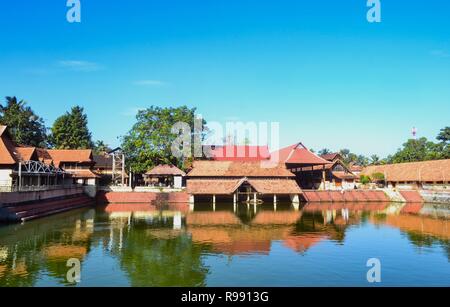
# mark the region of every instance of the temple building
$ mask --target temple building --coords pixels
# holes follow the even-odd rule
[[[7,130],[7,126],[0,126],[0,191],[5,192],[35,190],[47,189],[64,185],[79,184],[96,186],[98,176],[91,170],[94,163],[91,150],[49,150],[41,148],[21,146],[14,144]]]
[[[382,174],[384,178],[384,184],[391,188],[403,189],[405,190],[418,189],[441,190],[447,190],[450,186],[450,159],[445,160],[440,160],[417,162],[404,163],[383,165],[369,166],[364,169],[361,174],[371,177],[375,174]]]
[[[331,154],[321,155],[321,159],[322,158],[332,163],[325,165],[325,189],[329,190],[344,189],[346,190],[355,188],[357,179],[358,178],[342,160],[342,156],[338,153],[333,153]],[[322,170],[321,166],[313,167],[318,171]]]
[[[295,175],[286,168],[284,164],[266,164],[254,161],[250,162],[236,161],[194,161],[193,168],[187,175],[187,191],[190,195],[190,199],[191,203],[205,201],[211,202],[232,200],[235,204],[239,202],[259,203],[265,200],[276,202],[281,199],[298,203],[301,195],[302,191],[295,181]]]
[[[297,143],[271,153],[271,159],[273,162],[277,162],[285,164],[287,168],[294,174],[298,185],[303,189],[325,189],[327,179],[326,174],[328,165],[332,165],[333,163],[322,158],[309,150],[301,143]]]
[[[167,187],[178,188],[182,188],[184,184],[184,180],[186,173],[181,170],[173,165],[158,165],[150,170],[144,174],[144,181],[147,186]]]

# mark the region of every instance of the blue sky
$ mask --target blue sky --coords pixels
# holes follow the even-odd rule
[[[117,137],[125,134],[132,127],[136,110],[152,105],[165,106],[187,105],[196,107],[206,120],[224,122],[228,120],[280,122],[281,146],[300,141],[317,150],[324,147],[332,149],[348,148],[357,153],[386,155],[395,151],[409,136],[412,126],[418,127],[419,135],[434,139],[440,128],[450,125],[450,2],[443,0],[412,1],[400,0],[382,0],[382,23],[373,24],[366,21],[366,0],[326,1],[175,0],[131,1],[82,0],[82,23],[73,25],[66,21],[66,0],[16,0],[0,3],[0,96],[16,96],[27,101],[50,127],[55,118],[77,103],[85,107],[94,139],[102,139],[113,146],[118,144]]]

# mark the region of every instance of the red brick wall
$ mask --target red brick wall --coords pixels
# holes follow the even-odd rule
[[[405,200],[409,203],[420,203],[424,202],[423,198],[422,197],[418,191],[400,191],[400,193]]]
[[[165,193],[147,192],[111,192],[99,191],[97,194],[97,202],[102,203],[150,203],[156,201],[174,203],[185,203],[189,201],[189,195],[184,192]]]
[[[346,191],[342,194],[341,191],[304,191],[304,198],[309,202],[362,202],[389,201],[389,198],[381,191],[375,191],[354,190],[350,191]]]

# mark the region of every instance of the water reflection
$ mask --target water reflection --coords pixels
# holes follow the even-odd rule
[[[447,256],[447,263],[440,268],[442,272],[449,271],[450,251],[449,206],[413,204],[360,203],[356,204],[308,204],[300,208],[288,204],[266,205],[244,205],[216,204],[213,208],[210,204],[158,206],[147,204],[114,204],[94,209],[83,209],[19,225],[0,227],[0,286],[62,285],[72,286],[65,278],[68,268],[65,263],[72,257],[82,261],[82,286],[128,285],[133,286],[208,286],[212,275],[219,286],[236,277],[233,270],[220,272],[221,257],[251,257],[255,268],[264,262],[263,258],[272,259],[272,267],[282,269],[283,257],[293,257],[288,251],[301,257],[311,255],[310,266],[320,268],[323,264],[321,256],[337,251],[331,246],[346,246],[348,234],[366,236],[367,240],[351,246],[355,258],[372,245],[383,247],[383,237],[378,239],[362,232],[376,233],[382,229],[398,229],[404,235],[398,239],[398,254],[407,253],[411,258],[418,257],[420,250],[427,249]],[[410,251],[401,244],[405,240],[416,247],[416,251]],[[304,284],[303,280],[293,278],[292,285]],[[300,262],[304,260],[299,257],[290,259]],[[435,280],[424,280],[424,285]],[[268,276],[268,286],[273,284]],[[427,261],[424,257],[417,261]]]

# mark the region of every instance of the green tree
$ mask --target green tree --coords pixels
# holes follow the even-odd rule
[[[370,164],[374,165],[378,165],[381,164],[381,161],[379,156],[375,154],[373,154],[372,156],[371,154],[370,160]]]
[[[410,139],[405,143],[403,144],[403,148],[399,149],[392,157],[392,162],[395,163],[414,162],[439,159],[442,155],[441,151],[442,149],[434,143],[429,141],[424,137],[417,139]]]
[[[450,127],[446,127],[442,129],[441,128],[439,135],[437,136],[437,140],[442,141],[440,142],[447,143],[447,145],[450,141]]]
[[[105,142],[101,140],[97,140],[94,144],[94,153],[97,154],[101,154],[106,153],[110,151],[111,151],[111,149]]]
[[[324,148],[320,150],[319,149],[318,155],[322,156],[323,155],[331,154],[332,152],[330,149]]]
[[[43,119],[35,114],[33,110],[28,106],[26,102],[22,100],[18,101],[16,97],[6,97],[6,104],[4,105],[0,104],[0,124],[8,126],[9,130],[14,142],[18,144],[39,147],[46,147],[47,143],[46,142],[47,139],[46,130]]]
[[[137,121],[127,135],[122,138],[122,147],[126,155],[128,165],[132,168],[133,172],[139,173],[143,173],[152,167],[160,163],[167,164],[173,164],[184,169],[186,159],[179,159],[173,156],[171,148],[174,141],[177,137],[171,130],[175,123],[182,122],[188,124],[191,128],[191,135],[194,136],[194,122],[196,109],[183,106],[176,108],[171,107],[165,108],[152,106],[145,110],[140,110],[136,117]],[[207,124],[204,120],[202,124]]]
[[[52,146],[58,149],[88,149],[93,148],[93,144],[91,134],[88,128],[88,120],[83,108],[79,106],[75,106],[70,111],[56,119],[51,130],[51,136],[50,138]]]

